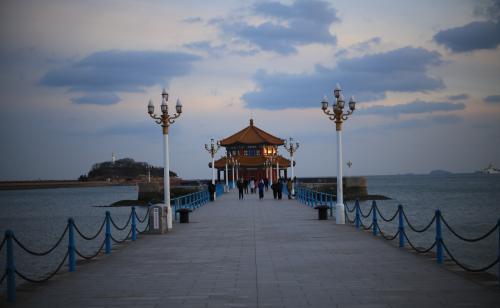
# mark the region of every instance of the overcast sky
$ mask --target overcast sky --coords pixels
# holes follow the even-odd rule
[[[344,160],[354,162],[347,175],[426,173],[435,169],[470,172],[486,167],[489,163],[500,164],[500,1],[445,0],[389,1],[226,1],[222,0],[146,1],[16,1],[0,2],[0,180],[25,179],[73,179],[87,172],[94,163],[110,160],[113,152],[120,158],[128,157],[158,165],[162,164],[161,128],[147,116],[146,107],[150,98],[159,106],[162,87],[167,87],[172,107],[179,96],[184,106],[184,113],[170,129],[171,169],[184,178],[210,178],[209,157],[203,146],[211,139],[222,139],[247,126],[250,118],[254,118],[255,125],[281,138],[293,137],[301,143],[297,156],[296,176],[332,176],[336,174],[336,152],[335,126],[321,111],[320,102],[325,93],[332,103],[332,91],[338,81],[347,97],[356,96],[358,109],[344,125]]]

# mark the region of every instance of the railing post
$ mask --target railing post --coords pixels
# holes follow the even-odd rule
[[[105,221],[106,226],[105,235],[105,254],[110,254],[111,252],[111,233],[110,216],[110,212],[108,211],[106,211],[106,216]]]
[[[359,199],[356,199],[355,204],[355,226],[358,231],[360,228],[360,212]]]
[[[498,238],[498,248],[497,257],[499,261],[500,259],[500,218],[497,222]],[[498,262],[498,270],[497,274],[498,280],[498,284],[500,287],[500,262]]]
[[[442,265],[443,261],[443,253],[442,240],[441,219],[441,215],[440,210],[436,210],[435,212],[436,226],[436,247],[437,263]]]
[[[16,298],[16,291],[15,274],[16,270],[15,266],[13,246],[13,241],[14,233],[10,230],[5,230],[6,244],[6,253],[7,261],[6,272],[7,278],[6,276],[7,282],[7,300],[10,302],[15,302]]]
[[[398,229],[399,233],[399,247],[401,248],[405,246],[404,227],[403,212],[403,208],[401,204],[399,205],[398,206],[399,225]]]
[[[376,209],[377,209],[376,201],[372,201],[372,214],[373,218],[372,223],[372,230],[373,236],[377,236],[378,232],[377,217],[377,213]]]
[[[137,237],[136,228],[136,211],[134,205],[131,210],[131,216],[132,214],[131,221],[131,226],[132,230],[131,233],[132,235],[131,240],[134,241],[135,241]]]
[[[329,203],[330,217],[333,217],[333,194],[329,194]]]
[[[76,269],[75,245],[74,234],[74,222],[73,218],[69,218],[68,221],[68,271],[73,273]]]

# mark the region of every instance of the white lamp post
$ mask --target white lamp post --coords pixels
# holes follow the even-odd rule
[[[238,159],[235,160],[236,174],[236,178],[239,179],[239,171],[240,163]]]
[[[211,141],[210,146],[207,144],[205,144],[205,148],[209,153],[212,159],[212,184],[215,185],[215,163],[214,159],[215,155],[220,147],[220,144],[218,140],[217,143],[214,143],[214,139],[212,137]],[[216,192],[214,192],[214,201],[216,197]]]
[[[325,114],[329,117],[329,119],[335,122],[337,135],[337,166],[338,170],[337,181],[337,192],[336,215],[336,224],[345,224],[345,216],[343,200],[343,192],[342,169],[342,123],[347,120],[350,115],[354,112],[356,104],[352,95],[349,101],[349,110],[344,113],[344,108],[345,104],[343,96],[341,93],[341,89],[339,84],[337,84],[334,93],[336,100],[332,107],[332,111],[328,110],[328,103],[326,95],[321,103],[321,108]]]
[[[168,230],[172,229],[172,212],[170,202],[170,179],[169,175],[170,171],[169,166],[169,157],[168,138],[168,134],[169,126],[175,122],[175,119],[179,117],[182,112],[182,105],[179,99],[177,99],[176,109],[176,113],[172,115],[169,115],[167,102],[168,100],[168,94],[164,88],[162,92],[162,97],[161,110],[162,114],[158,116],[159,115],[154,114],[154,106],[152,100],[149,101],[148,108],[148,113],[150,117],[154,119],[156,123],[162,126],[163,135],[164,155],[163,154],[164,162],[164,199],[165,205],[167,209],[167,228]]]
[[[231,186],[233,190],[235,187],[235,169],[236,159],[232,156],[231,155],[230,161],[232,169],[232,186]]]
[[[293,143],[293,138],[290,137],[289,140],[288,144],[286,139],[285,141],[284,139],[284,145],[285,149],[289,152],[291,159],[291,178],[293,182],[294,180],[294,153],[296,152],[299,147],[299,143],[297,142]],[[292,190],[291,192],[293,197],[295,195],[294,186],[296,185],[292,185]]]
[[[228,174],[228,162],[226,157],[225,164],[225,189],[227,193],[229,191]]]

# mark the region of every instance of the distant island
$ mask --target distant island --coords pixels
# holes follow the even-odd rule
[[[94,164],[87,175],[81,175],[78,180],[83,182],[88,181],[126,182],[146,181],[150,175],[151,178],[158,179],[163,178],[163,167],[156,167],[144,162],[137,162],[131,158],[124,158],[113,161],[107,161]],[[170,170],[170,177],[177,177],[176,173]]]
[[[431,175],[436,176],[440,176],[449,175],[453,173],[445,170],[433,170],[428,174]]]
[[[130,185],[135,185],[141,182],[148,182],[150,179],[152,183],[159,183],[163,182],[163,168],[153,166],[145,162],[137,162],[131,158],[125,158],[113,161],[108,161],[94,164],[87,174],[80,175],[78,179],[72,180],[39,180],[17,181],[0,181],[0,190],[12,190],[58,188],[98,187],[103,186]],[[171,182],[175,183],[180,181],[175,172],[170,171]]]

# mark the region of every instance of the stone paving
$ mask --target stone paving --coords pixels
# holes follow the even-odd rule
[[[108,256],[102,256],[97,260],[78,266],[77,272],[60,274],[54,279],[37,287],[32,285],[19,288],[17,303],[11,307],[424,307],[500,307],[500,287],[485,287],[438,266],[433,260],[410,253],[373,237],[367,232],[356,231],[351,225],[334,225],[334,220],[318,221],[316,211],[293,200],[273,200],[269,192],[263,201],[259,201],[257,195],[245,195],[245,200],[239,202],[237,193],[233,191],[210,204],[191,213],[190,224],[175,224],[173,232],[162,235],[147,235],[118,249]],[[0,305],[6,305],[3,298]]]

